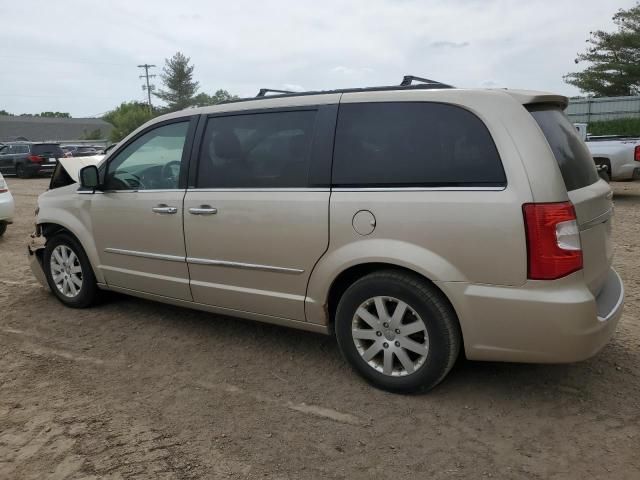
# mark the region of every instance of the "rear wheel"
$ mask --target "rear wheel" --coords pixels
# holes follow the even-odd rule
[[[95,278],[89,261],[80,244],[72,236],[60,233],[47,242],[44,253],[43,266],[48,283],[52,291],[63,304],[73,308],[85,308],[94,303],[98,291]]]
[[[7,224],[5,223],[0,223],[0,236],[4,235],[7,229]]]
[[[31,176],[23,163],[18,163],[16,166],[16,175],[17,177],[25,179],[30,177]]]
[[[382,271],[365,276],[349,287],[340,300],[336,313],[336,335],[342,353],[358,373],[376,387],[395,392],[410,392],[430,389],[437,385],[451,369],[459,353],[461,336],[456,315],[442,293],[417,276],[398,271]]]

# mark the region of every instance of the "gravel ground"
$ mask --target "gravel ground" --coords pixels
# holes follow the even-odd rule
[[[193,311],[116,295],[110,296],[102,305],[88,310],[67,310],[36,283],[27,266],[25,241],[33,226],[33,212],[38,194],[46,189],[48,179],[7,179],[17,203],[17,220],[0,240],[0,479],[124,478],[185,479],[206,478],[339,479],[380,478],[639,479],[640,467],[640,183],[614,183],[616,209],[615,264],[627,287],[626,311],[615,337],[596,358],[578,364],[554,366],[480,363],[461,360],[441,386],[427,395],[401,396],[378,391],[364,384],[344,363],[332,338]]]

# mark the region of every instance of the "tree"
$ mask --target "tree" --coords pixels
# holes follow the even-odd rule
[[[600,30],[590,33],[590,37],[587,41],[588,45],[586,52],[578,55],[575,60],[576,64],[583,62],[591,63],[583,71],[566,74],[563,79],[569,84],[577,87],[583,92],[597,96],[617,96],[634,95],[640,93],[640,2],[628,10],[620,10],[613,16],[613,20],[618,30],[614,32],[607,32]]]
[[[155,116],[149,112],[148,104],[140,102],[134,101],[132,102],[124,102],[118,107],[104,115],[103,119],[107,122],[111,123],[114,127],[110,135],[111,142],[118,142],[140,126]]]
[[[1,111],[0,109],[0,116],[15,116],[11,113],[6,111],[7,110],[2,109]]]
[[[33,115],[38,117],[55,118],[71,118],[70,114],[66,112],[54,112],[49,111],[45,112],[41,112],[40,114]]]
[[[213,105],[221,103],[225,101],[234,100],[240,98],[236,95],[232,95],[227,91],[222,89],[218,89],[213,95],[209,95],[203,92],[198,94],[193,99],[192,105],[200,107],[205,106]]]
[[[100,128],[89,131],[85,129],[83,133],[83,134],[80,139],[83,140],[99,140],[103,138],[102,132]]]
[[[161,78],[166,88],[153,93],[167,104],[167,111],[173,111],[180,110],[192,105],[194,97],[199,87],[199,83],[193,80],[193,74],[194,66],[189,64],[191,58],[184,56],[181,52],[177,52],[172,58],[165,60],[165,64]]]

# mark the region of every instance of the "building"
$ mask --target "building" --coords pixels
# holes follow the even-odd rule
[[[47,141],[66,142],[83,139],[86,135],[99,130],[101,139],[108,139],[113,126],[101,119],[93,118],[56,118],[21,116],[8,116],[0,115],[0,142],[20,140],[37,141]]]

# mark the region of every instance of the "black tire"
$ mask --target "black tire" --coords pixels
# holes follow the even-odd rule
[[[90,263],[82,247],[77,240],[70,235],[63,233],[55,236],[47,241],[43,257],[43,267],[46,278],[51,290],[58,299],[65,305],[72,308],[86,308],[95,303],[98,293],[95,276]],[[58,246],[63,246],[69,248],[77,257],[81,268],[82,282],[78,292],[75,296],[71,297],[66,295],[57,287],[52,275],[51,266],[51,258],[54,251]]]
[[[23,179],[26,179],[31,177],[31,175],[27,170],[24,164],[22,163],[17,163],[15,169],[16,167],[16,176]]]
[[[405,393],[428,390],[440,383],[452,368],[459,354],[461,342],[461,334],[457,317],[450,304],[441,292],[418,276],[399,271],[386,270],[367,275],[357,281],[348,288],[340,299],[336,312],[335,325],[336,336],[341,352],[354,369],[372,385],[387,391]],[[352,332],[352,323],[359,307],[373,297],[386,297],[390,301],[396,299],[407,304],[413,311],[411,315],[417,314],[426,327],[428,351],[421,363],[411,374],[406,369],[403,376],[394,376],[385,374],[377,370],[366,361],[358,350]],[[385,335],[377,339],[387,345],[393,343],[385,336],[394,334],[387,327]],[[402,371],[399,357],[392,355],[394,367]],[[371,340],[371,345],[377,340]],[[398,348],[398,343],[393,342]]]
[[[9,226],[5,223],[0,223],[0,237],[3,236],[7,229],[7,226]]]

